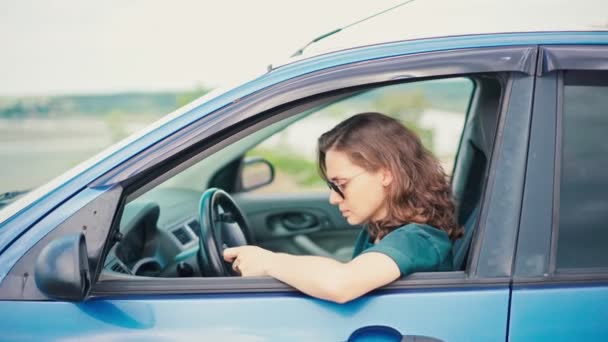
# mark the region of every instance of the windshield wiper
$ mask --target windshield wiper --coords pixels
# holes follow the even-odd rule
[[[390,8],[381,11],[368,17],[362,19],[352,23],[340,28],[333,30],[318,37],[314,39],[301,48],[296,51],[291,57],[295,57],[301,55],[306,48],[315,43],[319,41],[335,34],[343,30],[358,24],[390,11],[407,4],[412,2],[416,0],[409,0],[401,3]]]
[[[16,190],[18,191],[13,191],[7,192],[0,194],[0,207],[4,206],[11,202],[16,198],[30,191],[31,190]]]

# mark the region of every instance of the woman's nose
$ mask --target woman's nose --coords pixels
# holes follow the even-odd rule
[[[343,199],[336,191],[332,190],[330,190],[329,199],[330,204],[335,205],[336,205],[342,202],[343,200]]]

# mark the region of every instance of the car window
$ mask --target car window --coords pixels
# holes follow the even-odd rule
[[[342,261],[350,260],[358,232],[328,200],[329,191],[317,171],[316,148],[318,136],[348,117],[365,111],[378,111],[397,118],[420,136],[423,144],[437,156],[448,174],[454,173],[453,182],[467,191],[454,192],[458,219],[469,234],[454,242],[454,270],[464,270],[483,188],[483,180],[494,137],[500,99],[503,93],[497,75],[488,74],[483,76],[455,77],[394,84],[330,94],[323,98],[301,104],[259,124],[256,128],[209,154],[198,156],[174,169],[170,176],[156,180],[127,196],[118,225],[120,239],[110,247],[104,261],[104,279],[110,279],[118,273],[139,276],[169,277],[210,276],[206,255],[213,255],[213,248],[202,249],[202,231],[210,226],[209,222],[200,223],[200,217],[211,217],[205,208],[216,208],[220,216],[224,214],[223,205],[216,207],[205,202],[218,188],[232,197],[246,219],[253,244],[272,251],[297,255],[318,255]]]
[[[556,265],[558,269],[608,267],[608,182],[606,175],[608,168],[608,142],[605,138],[608,127],[608,72],[567,72],[564,78],[563,99],[562,134],[559,206],[559,224]]]
[[[348,117],[361,112],[379,112],[397,118],[420,136],[424,145],[440,159],[446,173],[451,174],[473,88],[473,82],[467,78],[448,79],[423,81],[386,86],[361,93],[330,105],[309,116],[305,117],[273,135],[246,153],[248,157],[261,157],[269,161],[275,168],[275,180],[270,185],[259,188],[253,191],[263,193],[308,192],[326,190],[326,185],[318,175],[316,156],[317,137]]]
[[[376,111],[388,114],[399,119],[418,134],[427,148],[439,157],[448,173],[452,170],[473,88],[473,81],[464,77],[385,86],[340,96],[271,124],[229,145],[176,174],[127,203],[121,217],[119,230],[124,238],[112,248],[104,262],[105,270],[136,275],[175,276],[180,265],[196,265],[198,246],[198,218],[201,195],[210,187],[228,189],[235,184],[245,187],[249,184],[262,184],[268,175],[268,164],[276,171],[274,177],[270,177],[270,184],[245,192],[252,193],[268,191],[290,192],[296,195],[318,189],[324,192],[315,205],[325,214],[332,208],[326,197],[327,188],[316,170],[316,146],[318,136],[349,116],[365,111]],[[259,244],[272,250],[301,254],[312,254],[328,256],[343,260],[349,260],[357,231],[347,226],[346,221],[331,219],[333,230],[329,236],[325,233],[302,235],[295,240],[276,232],[276,217],[270,212],[260,220],[260,210],[248,205],[244,212],[249,215],[250,227]],[[295,210],[299,202],[293,202],[288,221],[295,224],[306,222],[306,215],[300,217]],[[311,217],[312,222],[325,222],[324,214]],[[156,245],[161,256],[151,253]],[[312,246],[302,251],[295,247]]]

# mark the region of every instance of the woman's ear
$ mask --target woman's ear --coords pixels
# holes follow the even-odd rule
[[[391,172],[387,169],[382,169],[381,172],[381,176],[382,184],[385,188],[386,187],[391,184],[393,180],[393,176]]]

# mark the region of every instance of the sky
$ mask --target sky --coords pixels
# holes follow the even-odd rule
[[[274,60],[286,57],[315,37],[335,27],[367,15],[371,9],[377,11],[399,2],[382,0],[372,4],[354,1],[204,1],[106,0],[102,1],[74,0],[33,1],[29,0],[0,0],[0,40],[2,47],[0,58],[0,95],[77,93],[143,90],[184,89],[197,86],[217,86],[237,80],[241,74],[263,69]]]
[[[126,91],[188,90],[197,87],[215,87],[232,83],[263,71],[268,64],[282,60],[317,36],[403,2],[394,0],[355,1],[351,0],[314,0],[300,1],[260,0],[256,1],[124,0],[91,1],[87,0],[0,0],[0,96],[108,93]],[[457,34],[478,30],[483,27],[491,31],[513,26],[523,30],[541,28],[599,27],[608,24],[608,0],[511,0],[507,1],[473,0],[416,0],[399,9],[349,29],[335,39],[345,47],[355,40],[372,41],[389,33],[402,38],[415,37],[420,28],[433,35]],[[495,17],[479,15],[485,11],[492,12]],[[579,7],[571,10],[573,2]]]

